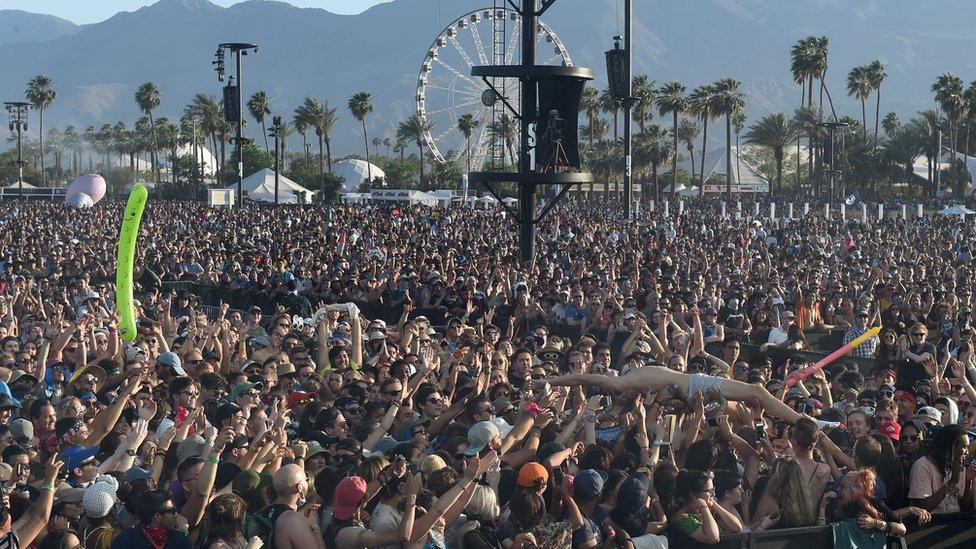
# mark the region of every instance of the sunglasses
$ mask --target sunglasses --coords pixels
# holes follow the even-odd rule
[[[917,435],[905,435],[900,437],[900,441],[903,441],[918,442],[922,440],[921,436]]]
[[[917,338],[921,337],[925,337],[926,334],[924,333],[913,333],[912,336]]]

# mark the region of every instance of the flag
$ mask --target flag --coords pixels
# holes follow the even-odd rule
[[[340,256],[344,254],[346,244],[347,240],[347,233],[343,232],[340,236],[337,245],[337,252]]]
[[[859,192],[855,191],[845,199],[845,205],[848,207],[852,207],[857,205],[861,203],[861,198]]]

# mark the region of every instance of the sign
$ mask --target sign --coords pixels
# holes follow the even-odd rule
[[[765,183],[753,183],[739,184],[733,183],[731,186],[731,193],[769,193],[769,186]],[[704,193],[726,193],[726,184],[706,184],[704,187]]]

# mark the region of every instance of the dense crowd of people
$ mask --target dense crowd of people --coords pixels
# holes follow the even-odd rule
[[[114,283],[115,253],[122,203],[105,203],[86,211],[40,201],[0,203],[0,548],[391,548],[620,548],[716,543],[723,534],[831,524],[836,538],[870,548],[931,520],[934,514],[976,509],[976,411],[971,224],[937,216],[905,220],[721,219],[715,207],[643,213],[639,222],[620,223],[613,212],[566,206],[540,229],[535,262],[518,262],[517,230],[500,210],[387,206],[208,208],[202,204],[150,201],[141,227],[135,278],[138,333],[134,343],[121,341]],[[798,375],[812,360],[880,325],[882,333],[804,380]]]

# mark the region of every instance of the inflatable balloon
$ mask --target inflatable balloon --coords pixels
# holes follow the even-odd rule
[[[135,340],[137,333],[133,291],[133,269],[136,246],[141,219],[148,197],[148,192],[145,186],[137,185],[132,188],[123,215],[119,238],[117,258],[116,287],[116,301],[120,318],[119,331],[122,340],[130,343]]]
[[[92,197],[85,193],[74,193],[76,194],[67,195],[64,202],[69,206],[77,208],[90,208],[94,206],[94,201]]]
[[[79,193],[83,193],[91,197],[93,204],[97,204],[105,196],[107,187],[104,179],[101,175],[95,174],[83,174],[73,181],[68,187],[66,191],[66,198]]]

